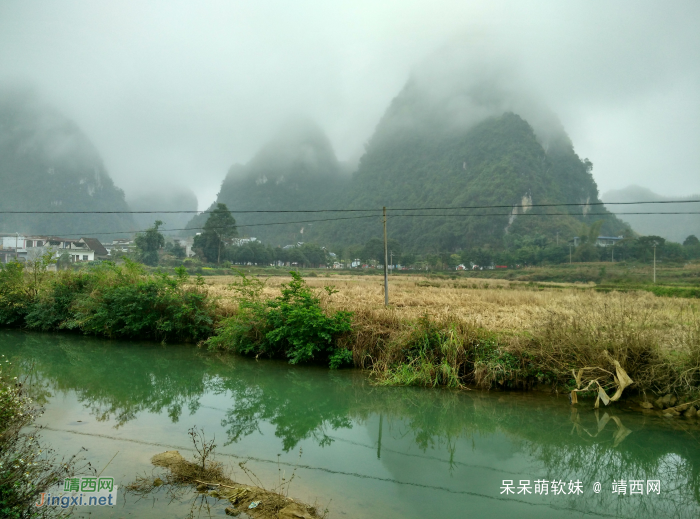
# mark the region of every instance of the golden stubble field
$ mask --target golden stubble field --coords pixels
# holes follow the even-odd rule
[[[611,327],[624,323],[657,335],[658,344],[665,349],[683,349],[687,347],[688,333],[699,328],[700,316],[698,301],[693,299],[658,297],[648,292],[605,293],[582,289],[585,285],[558,286],[542,290],[521,283],[502,280],[437,280],[428,278],[392,276],[389,281],[390,307],[384,308],[383,278],[378,276],[337,276],[304,278],[309,286],[317,289],[321,298],[330,308],[354,311],[363,320],[379,322],[395,322],[412,321],[426,314],[432,318],[458,320],[492,331],[519,334],[535,331],[563,318],[577,321],[590,329]],[[226,287],[237,279],[233,276],[206,277],[211,294],[221,297],[222,306],[235,307],[234,293]],[[277,296],[281,285],[291,278],[271,277],[266,279],[265,295]],[[322,289],[326,285],[334,285],[339,292],[329,298]]]

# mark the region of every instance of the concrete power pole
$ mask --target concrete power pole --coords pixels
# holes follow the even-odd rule
[[[384,276],[385,298],[385,306],[388,306],[389,299],[388,288],[388,250],[387,241],[386,218],[386,207],[383,207],[383,222],[384,244]]]
[[[653,248],[654,252],[653,263],[653,282],[655,285],[656,281],[656,249],[657,245],[654,241]]]
[[[572,246],[573,245],[569,244],[570,254],[570,265],[572,262]]]

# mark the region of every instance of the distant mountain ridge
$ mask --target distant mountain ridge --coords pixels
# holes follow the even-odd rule
[[[276,210],[298,210],[335,207],[349,181],[348,170],[338,161],[328,138],[315,123],[303,119],[288,122],[246,165],[236,164],[232,166],[223,182],[216,203],[225,203],[229,209],[239,211]],[[282,221],[299,221],[313,219],[313,213],[287,214],[253,214],[240,213],[235,215],[241,236],[252,236],[275,245],[283,245],[305,240],[304,229],[309,229],[307,224],[277,226],[272,224]],[[189,227],[202,228],[207,215],[199,215],[190,221]],[[245,227],[249,224],[266,224],[257,226]]]
[[[98,152],[77,125],[27,92],[0,91],[0,208],[5,211],[128,211],[123,191],[116,187],[108,173]],[[94,236],[113,237],[102,233],[132,230],[136,227],[130,214],[76,215],[44,214],[4,214],[0,220],[0,232],[20,232],[28,234],[58,235],[66,237]]]
[[[420,216],[400,216],[401,211],[390,213],[389,235],[414,252],[453,251],[476,246],[502,247],[525,236],[543,235],[551,240],[572,238],[582,232],[582,225],[603,219],[603,234],[631,234],[631,229],[601,206],[589,205],[600,202],[597,186],[591,174],[592,164],[578,157],[568,136],[554,116],[542,110],[522,109],[536,123],[535,127],[512,110],[484,85],[454,90],[436,96],[413,77],[390,105],[369,141],[357,169],[351,177],[343,176],[330,144],[319,128],[308,126],[295,134],[294,128],[267,144],[248,165],[232,167],[222,185],[217,201],[227,204],[230,210],[347,208],[364,209],[398,208],[467,207],[490,205],[508,207],[477,211],[426,211]],[[279,226],[243,228],[245,233],[276,245],[313,240],[324,245],[360,244],[382,235],[380,217]],[[279,215],[235,215],[241,223],[312,219],[313,214]],[[540,209],[532,204],[580,204]],[[530,216],[539,212],[553,216]],[[327,217],[350,216],[334,214]]]
[[[669,240],[681,243],[690,235],[700,236],[700,214],[656,215],[619,215],[620,219],[626,222],[637,232],[644,235],[657,235]],[[602,197],[604,202],[642,202],[680,200],[700,200],[700,194],[687,196],[669,197],[659,195],[644,187],[632,185],[625,188],[606,192]],[[674,204],[606,205],[607,209],[613,213],[628,212],[700,212],[700,204],[684,203]]]

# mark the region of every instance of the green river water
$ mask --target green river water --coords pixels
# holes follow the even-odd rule
[[[45,405],[43,442],[67,456],[86,446],[86,457],[100,470],[114,457],[102,475],[114,477],[120,487],[117,507],[81,509],[76,516],[107,517],[224,517],[224,501],[198,498],[190,491],[172,503],[164,490],[144,500],[122,491],[137,475],[154,474],[150,459],[156,453],[174,449],[191,458],[187,430],[195,424],[217,439],[217,460],[231,466],[235,481],[251,483],[237,465],[244,460],[266,487],[276,485],[280,469],[289,477],[297,466],[289,495],[329,509],[328,518],[497,518],[626,517],[631,518],[700,517],[700,420],[668,419],[612,407],[595,411],[587,400],[572,409],[566,396],[497,392],[375,387],[360,371],[291,366],[283,362],[210,355],[192,346],[110,341],[78,336],[0,331],[0,353],[11,359],[19,370],[33,366],[32,382]],[[565,493],[534,494],[535,480],[565,481]],[[630,495],[629,480],[643,481],[643,495]],[[625,480],[626,495],[612,493],[613,481]],[[659,493],[647,494],[647,480],[660,480]],[[568,482],[581,481],[582,494],[568,493]],[[503,480],[513,480],[515,494],[502,494]],[[517,493],[520,481],[530,481],[530,493]]]

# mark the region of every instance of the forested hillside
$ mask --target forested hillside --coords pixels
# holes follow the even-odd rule
[[[23,92],[0,92],[0,206],[2,211],[128,211],[123,192],[115,186],[105,168],[99,153],[75,123],[39,101],[34,95]],[[134,229],[135,225],[129,214],[81,215],[48,215],[4,214],[0,221],[0,232],[16,232],[34,234],[98,236],[102,233]]]
[[[492,114],[475,123],[470,122],[473,116],[461,118],[448,109],[454,105],[454,96],[436,101],[415,82],[410,82],[393,102],[380,122],[354,175],[344,205],[353,208],[381,207],[398,208],[468,207],[498,205],[506,207],[492,209],[418,212],[421,216],[392,218],[389,234],[411,251],[451,251],[478,246],[501,248],[528,237],[541,236],[553,242],[558,234],[565,241],[582,232],[582,223],[588,224],[603,219],[602,233],[617,235],[630,232],[629,228],[599,206],[581,206],[548,208],[528,207],[533,204],[569,203],[584,204],[599,202],[597,187],[591,173],[592,163],[577,156],[569,139],[558,124],[550,122],[537,134],[526,120],[511,111],[490,110]],[[359,221],[353,224],[325,224],[320,231],[322,238],[331,242],[363,243],[382,232],[378,221]],[[566,213],[562,216],[530,216],[536,213]],[[430,214],[459,216],[425,216]]]
[[[454,252],[481,246],[496,250],[521,246],[524,242],[563,243],[588,231],[588,226],[602,219],[602,235],[632,235],[631,229],[601,206],[590,160],[580,158],[558,120],[545,110],[487,98],[485,89],[452,90],[437,97],[422,82],[412,79],[391,103],[367,145],[356,172],[348,179],[343,175],[327,137],[312,124],[288,128],[263,148],[249,164],[232,167],[223,183],[218,199],[232,210],[326,209],[331,208],[374,209],[389,208],[389,234],[406,252]],[[275,246],[309,240],[336,248],[365,242],[382,236],[381,219],[377,218],[246,228],[245,224],[312,219],[310,214],[249,215],[235,214],[244,235],[255,236]],[[431,209],[480,206],[502,206],[482,209]],[[554,207],[536,207],[542,204],[568,204],[580,205]],[[201,216],[189,225],[200,228],[203,221]],[[410,214],[400,208],[421,208]]]

